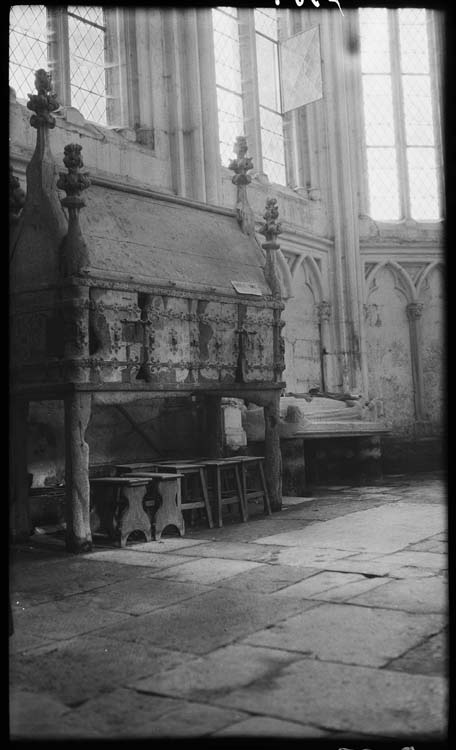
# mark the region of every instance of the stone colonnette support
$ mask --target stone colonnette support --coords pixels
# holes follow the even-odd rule
[[[419,321],[422,315],[423,309],[423,303],[419,302],[412,302],[407,305],[407,314],[409,325],[411,352],[412,374],[414,387],[415,417],[418,423],[425,421],[425,415],[423,399],[424,388],[423,379],[423,371],[421,357],[421,350],[419,338]]]
[[[65,472],[66,494],[66,551],[78,553],[90,551],[92,547],[92,539],[90,527],[90,494],[89,471],[89,447],[85,440],[85,435],[91,415],[91,393],[78,392],[66,395],[64,401],[65,413]]]
[[[14,399],[11,406],[10,419],[10,440],[9,453],[10,475],[10,533],[13,541],[25,541],[31,536],[31,526],[29,506],[29,485],[27,469],[27,423],[29,404],[27,400]]]
[[[279,424],[280,420],[280,391],[277,391],[263,408],[264,412],[265,434],[265,450],[264,461],[265,475],[272,511],[277,511],[281,509],[282,503],[282,464],[280,444]]]

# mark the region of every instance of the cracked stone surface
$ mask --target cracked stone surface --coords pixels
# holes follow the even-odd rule
[[[278,718],[356,734],[392,737],[396,740],[401,737],[434,735],[443,738],[447,725],[446,702],[446,687],[444,678],[406,674],[363,667],[307,660],[303,660],[286,668],[272,683],[258,683],[233,692],[217,700],[217,704],[248,711],[262,713]]]
[[[317,487],[311,498],[292,498],[286,509],[269,517],[252,513],[248,523],[229,521],[221,528],[189,527],[184,538],[163,536],[163,542],[133,543],[122,550],[100,536],[93,552],[75,557],[64,552],[63,536],[41,534],[11,549],[10,593],[15,633],[9,638],[11,739],[224,738],[332,738],[338,747],[354,748],[353,737],[374,748],[376,738],[393,738],[400,749],[429,736],[433,741],[445,736],[447,723],[448,621],[446,491],[440,474],[390,477],[362,486]]]
[[[246,638],[244,642],[256,645],[297,651],[313,658],[344,663],[382,667],[391,659],[398,656],[427,637],[441,630],[445,623],[440,615],[422,615],[390,610],[378,610],[373,608],[353,606],[345,604],[321,603],[315,609],[290,617],[270,628],[258,632]]]

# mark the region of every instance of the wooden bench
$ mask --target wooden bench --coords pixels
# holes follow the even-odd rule
[[[92,533],[100,530],[106,532],[111,539],[116,539],[120,534],[120,546],[125,547],[129,535],[134,531],[142,531],[147,541],[151,541],[151,524],[150,519],[143,507],[143,500],[150,480],[143,478],[103,477],[91,479],[90,484],[92,497],[91,524]]]
[[[151,514],[151,524],[154,530],[154,540],[159,541],[164,529],[170,525],[175,526],[181,536],[185,535],[185,525],[182,513],[181,488],[181,482],[183,475],[179,473],[154,471],[149,472],[132,470],[127,476],[147,480],[148,489],[144,500],[144,504]]]

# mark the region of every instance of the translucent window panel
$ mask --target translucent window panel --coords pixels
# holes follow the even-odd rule
[[[400,48],[400,57],[401,71],[404,73],[429,73],[429,61],[428,42],[426,20],[424,9],[407,9],[404,14],[404,9],[398,9],[399,26]]]
[[[106,87],[104,54],[105,48],[105,28],[93,24],[98,23],[91,18],[100,19],[100,8],[82,8],[78,6],[75,10],[80,14],[88,15],[91,23],[82,20],[71,15],[68,16],[69,41],[71,77],[71,99],[72,105],[79,109],[86,119],[102,124],[106,124],[106,104],[105,93]]]
[[[255,30],[264,34],[274,40],[278,40],[277,14],[275,9],[261,8],[256,8],[254,11],[254,18]]]
[[[433,117],[430,76],[424,75],[402,75],[404,103],[404,107],[406,138],[407,145],[414,146],[434,146]]]
[[[360,40],[361,60],[361,69],[363,73],[389,73],[391,68],[390,56],[389,33],[387,10],[386,8],[373,9],[374,8],[360,8],[358,12],[359,16]]]
[[[213,20],[215,67],[216,65],[216,83],[238,93],[241,93],[241,73],[239,39],[237,16],[233,17],[213,8],[212,15]]]
[[[368,176],[370,211],[371,217],[376,220],[399,220],[400,214],[398,172],[395,148],[367,148]]]
[[[260,107],[261,138],[263,162],[263,171],[267,173],[271,181],[281,184],[286,184],[284,145],[282,119],[281,115]]]
[[[258,89],[260,106],[264,106],[276,111],[281,111],[280,98],[279,77],[277,44],[256,33],[257,70],[258,72]]]
[[[392,90],[392,85],[391,76],[385,75],[362,75],[363,89],[363,97],[366,143],[369,146],[381,146],[394,145],[395,141]]]
[[[241,96],[217,87],[217,98],[218,112],[219,130],[220,150],[222,163],[227,167],[229,162],[233,157],[233,147],[237,136],[244,134],[244,124],[242,98]]]
[[[28,94],[34,92],[34,76],[37,69],[48,69],[47,50],[47,19],[45,6],[37,5],[15,5],[10,8],[9,67],[9,83],[16,92],[17,98],[28,100]]]
[[[99,6],[68,6],[68,12],[76,15],[80,18],[86,21],[104,27],[104,21],[103,8]]]
[[[412,148],[406,149],[410,189],[411,216],[416,220],[436,220],[440,218],[440,208],[439,204],[437,170],[435,148]]]

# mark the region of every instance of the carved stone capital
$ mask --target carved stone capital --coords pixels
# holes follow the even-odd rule
[[[277,221],[279,214],[277,202],[277,198],[268,198],[266,202],[266,207],[265,212],[263,215],[264,220],[265,220],[259,229],[259,233],[263,234],[266,239],[266,243],[263,243],[262,248],[279,249],[279,245],[276,241],[277,237],[281,232],[281,224]]]
[[[406,309],[408,318],[410,321],[419,319],[422,315],[424,305],[420,302],[413,302],[408,304]]]
[[[51,129],[55,127],[55,119],[51,113],[59,109],[60,105],[55,94],[52,89],[52,76],[43,69],[38,69],[35,75],[35,87],[38,93],[36,94],[28,94],[29,100],[26,107],[35,113],[30,120],[31,127],[39,128],[40,124],[46,126]]]
[[[250,183],[252,178],[248,173],[253,167],[252,158],[247,156],[246,155],[248,148],[245,136],[237,136],[233,150],[237,158],[229,162],[229,169],[235,172],[232,178],[232,182],[237,186],[246,185]]]
[[[330,302],[323,300],[317,304],[317,310],[318,318],[320,322],[327,321],[330,319],[332,312],[332,306]]]
[[[81,172],[83,165],[83,161],[81,155],[82,146],[79,144],[69,144],[64,147],[64,163],[69,173],[59,172],[60,176],[56,186],[67,194],[61,201],[63,206],[68,207],[80,208],[84,206],[85,202],[81,196],[81,192],[89,187],[91,183],[88,172]]]

